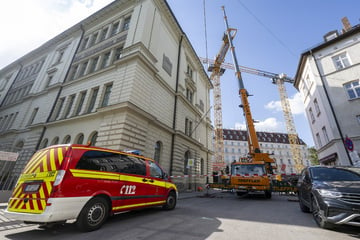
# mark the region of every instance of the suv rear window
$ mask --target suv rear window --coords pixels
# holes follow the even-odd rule
[[[92,170],[101,171],[123,173],[141,175],[146,175],[146,165],[145,161],[136,157],[120,154],[110,152],[98,151],[91,150],[84,153],[77,164],[76,169]]]
[[[322,181],[360,181],[360,175],[352,171],[347,169],[331,168],[315,168],[311,169],[312,178],[315,180]]]

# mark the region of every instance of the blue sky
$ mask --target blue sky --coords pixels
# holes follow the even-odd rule
[[[332,30],[342,30],[341,18],[347,16],[352,25],[359,24],[359,17],[360,1],[354,0],[205,0],[207,40],[205,42],[204,8],[204,0],[167,0],[177,19],[199,56],[213,58],[218,52],[222,43],[221,39],[225,29],[221,6],[225,6],[230,27],[238,29],[234,42],[238,63],[241,65],[275,73],[284,73],[294,78],[301,53],[305,50],[323,41],[323,35]],[[0,54],[0,69],[34,49],[111,2],[111,0],[13,0],[3,2],[0,11],[0,24],[2,31]],[[246,90],[255,96],[249,98],[253,117],[260,122],[256,127],[258,131],[286,132],[282,113],[279,107],[279,95],[276,85],[272,84],[270,79],[244,73],[242,75]],[[221,79],[222,84],[223,124],[224,128],[232,128],[244,126],[244,119],[239,104],[237,80],[233,70],[227,70]],[[298,134],[309,146],[314,145],[310,130],[299,95],[292,85],[288,84],[286,86],[290,101]],[[226,56],[226,62],[232,63],[230,52]]]
[[[192,43],[199,56],[213,58],[218,52],[222,43],[222,34],[226,31],[221,6],[225,6],[228,20],[230,27],[238,29],[234,41],[235,49],[239,65],[250,67],[275,73],[284,73],[291,77],[295,76],[301,53],[313,46],[323,42],[323,35],[332,30],[342,30],[341,18],[347,16],[352,25],[359,24],[359,17],[360,1],[354,0],[230,0],[209,0],[205,1],[207,44],[205,44],[204,10],[204,0],[193,1],[189,0],[167,0],[183,29]],[[253,117],[260,122],[256,127],[258,131],[269,131],[286,132],[283,114],[280,106],[279,95],[276,85],[272,84],[270,79],[264,77],[242,73],[246,90],[255,96],[249,98]],[[244,127],[244,119],[242,115],[242,110],[238,108],[239,102],[237,80],[232,70],[227,70],[221,79],[222,91],[223,128]],[[300,137],[310,146],[314,145],[308,122],[305,114],[300,95],[292,85],[285,83],[292,110],[297,131]],[[224,61],[232,63],[230,51]]]

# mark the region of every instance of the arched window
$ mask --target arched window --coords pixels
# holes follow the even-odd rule
[[[188,175],[189,173],[189,169],[188,162],[190,158],[190,151],[186,151],[184,157],[184,175]]]
[[[83,144],[84,138],[84,134],[80,133],[76,138],[75,143],[78,144]]]
[[[155,148],[154,157],[155,162],[160,163],[161,152],[162,150],[162,145],[161,141],[157,141],[155,144]]]
[[[71,137],[72,136],[69,135],[65,136],[65,137],[63,141],[64,144],[67,144],[71,142]]]
[[[96,144],[98,133],[96,132],[94,132],[90,135],[89,140],[89,141],[91,146],[95,146]]]
[[[13,149],[17,152],[20,152],[22,149],[24,145],[24,141],[20,140],[22,141],[17,142],[15,146],[15,149]]]
[[[56,137],[52,140],[51,145],[55,145],[59,143],[59,137]]]
[[[45,148],[46,148],[48,144],[48,140],[46,137],[42,142],[40,146],[40,149]]]

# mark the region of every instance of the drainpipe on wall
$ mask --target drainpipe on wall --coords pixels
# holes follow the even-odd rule
[[[69,74],[71,67],[71,66],[80,47],[80,44],[82,41],[85,31],[82,24],[80,24],[81,34],[80,39],[73,56],[64,78],[66,80]],[[49,122],[50,122],[51,116],[52,116],[55,109],[56,104],[61,94],[63,87],[63,85],[61,85],[54,102],[52,106],[49,114],[46,120],[45,124]],[[47,128],[48,127],[44,126],[39,139],[35,148],[35,152],[38,150],[45,134]]]
[[[180,64],[181,48],[183,39],[183,35],[181,35],[179,42],[178,52],[176,76],[175,96],[174,102],[173,121],[173,125],[172,127],[173,131],[171,143],[171,147],[170,166],[170,170],[169,175],[171,176],[173,171],[173,167],[174,149],[175,142],[176,128],[176,115],[177,111],[178,93],[179,80],[180,68]]]
[[[323,76],[320,71],[320,68],[316,59],[312,51],[310,49],[310,53],[313,58],[315,62],[316,67],[320,77],[321,83],[322,83],[325,94],[331,110],[331,112],[334,117],[335,123],[341,139],[344,144],[344,141],[345,140],[342,132],[334,109],[330,98],[324,81]],[[348,151],[345,146],[346,145],[342,144],[345,149],[350,165],[353,165],[353,163],[350,156]]]

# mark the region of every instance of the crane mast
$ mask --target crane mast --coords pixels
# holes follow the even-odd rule
[[[213,81],[214,89],[213,93],[214,97],[214,110],[215,132],[215,160],[213,164],[213,171],[217,172],[225,169],[224,154],[223,126],[222,121],[222,112],[221,93],[220,78],[225,70],[221,66],[224,61],[227,52],[229,48],[229,42],[226,36],[224,34],[223,43],[220,50],[215,59],[213,64],[208,70],[212,72],[210,79]]]

